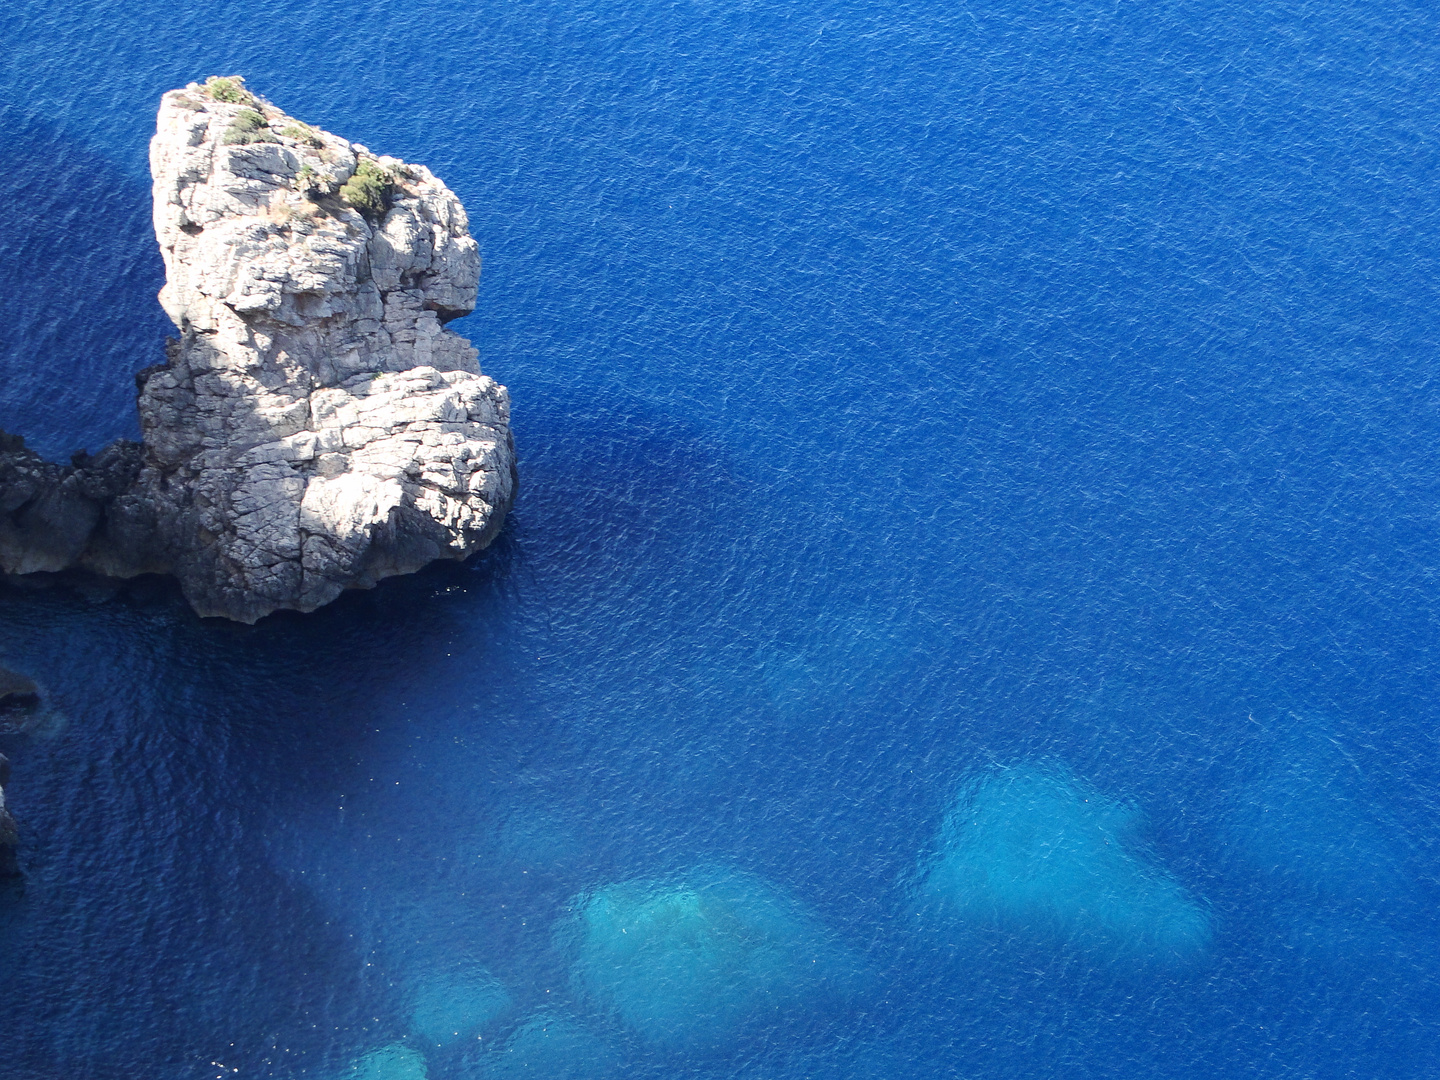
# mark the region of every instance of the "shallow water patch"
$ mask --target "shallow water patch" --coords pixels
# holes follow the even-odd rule
[[[1146,853],[1140,838],[1145,818],[1135,804],[1101,794],[1060,763],[1044,762],[986,772],[965,781],[946,815],[930,857],[922,862],[917,889],[919,900],[933,912],[973,926],[999,928],[1029,941],[1074,945],[1096,956],[1130,962],[1170,964],[1192,961],[1207,951],[1213,933],[1206,908]]]
[[[853,992],[861,977],[860,962],[834,941],[830,933],[789,898],[755,876],[724,867],[704,867],[671,879],[625,881],[580,897],[573,921],[561,933],[573,957],[573,981],[578,992],[602,1012],[610,1014],[650,1046],[669,1051],[713,1050],[724,1047],[745,1027],[833,1007]]]
[[[502,1047],[486,1054],[481,1075],[487,1078],[532,1077],[547,1080],[601,1080],[617,1074],[619,1058],[615,1050],[574,1018],[566,1014],[546,1011],[531,1017],[515,1031]]]
[[[1401,825],[1388,814],[1379,793],[1328,721],[1291,713],[1280,722],[1283,726],[1245,766],[1223,814],[1222,837],[1238,871],[1263,894],[1265,907],[1279,920],[1281,933],[1292,951],[1331,962],[1370,964],[1383,956],[1396,957],[1409,951],[1400,929],[1422,912],[1417,884],[1409,870],[1411,854]]]
[[[411,1025],[413,1032],[429,1046],[444,1047],[479,1039],[483,1031],[511,1006],[511,998],[502,985],[485,971],[477,969],[468,972],[422,980],[413,994]]]
[[[347,1071],[339,1075],[347,1080],[429,1080],[424,1057],[416,1050],[401,1043],[395,1043],[364,1055]]]

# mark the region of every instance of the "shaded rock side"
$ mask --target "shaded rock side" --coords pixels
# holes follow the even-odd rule
[[[19,839],[18,827],[14,819],[5,806],[4,786],[0,784],[0,878],[19,876],[20,872],[17,850]],[[0,772],[4,773],[8,783],[8,760],[0,754]]]
[[[39,704],[40,696],[39,688],[30,678],[0,666],[0,716],[9,711],[32,708]],[[0,762],[0,774],[8,768],[7,764]],[[0,775],[0,784],[6,783],[4,776]]]
[[[25,446],[23,438],[0,431],[0,572],[17,575],[58,571],[84,564],[99,551],[107,509],[116,497],[132,489],[141,468],[142,452],[141,444],[119,439],[94,456],[79,451],[67,467],[47,461]],[[0,673],[0,702],[7,696],[6,678]]]
[[[152,571],[175,574],[196,612],[250,622],[278,609],[314,610],[350,587],[365,587],[441,558],[462,559],[484,547],[496,534],[514,497],[515,476],[507,391],[481,372],[475,348],[443,324],[474,308],[480,259],[463,209],[451,191],[423,166],[407,164],[298,121],[228,78],[164,94],[151,147],[155,228],[168,275],[159,300],[180,332],[165,365],[140,373],[139,409],[143,443],[130,485],[88,507],[59,492],[84,480],[25,464],[38,478],[23,501],[23,483],[0,502],[0,567],[12,574],[75,565],[119,578]]]
[[[10,783],[11,769],[9,758],[0,752],[0,878],[16,876],[19,872],[17,849],[19,838],[18,826],[6,807],[4,787]],[[0,727],[4,726],[6,714],[33,708],[39,701],[39,688],[29,679],[0,666]]]

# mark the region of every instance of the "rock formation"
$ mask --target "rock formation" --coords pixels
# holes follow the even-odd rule
[[[33,681],[26,677],[0,666],[0,717],[7,712],[33,708],[39,704],[40,696],[39,689]]]
[[[18,828],[12,816],[5,807],[4,784],[9,782],[10,768],[8,758],[0,753],[0,878],[18,876],[19,866],[16,851],[19,839]]]
[[[6,728],[9,714],[28,712],[39,704],[39,689],[30,679],[0,666],[0,729]],[[7,756],[0,752],[0,878],[16,876],[19,872],[16,850],[19,837],[16,822],[6,808],[4,787],[10,783],[11,767]]]
[[[214,79],[163,95],[151,151],[155,226],[168,277],[159,299],[181,334],[168,348],[168,363],[137,375],[143,444],[116,442],[95,456],[77,455],[68,468],[45,462],[12,437],[0,442],[0,570],[10,574],[78,567],[119,578],[154,572],[174,574],[196,612],[251,622],[277,609],[314,610],[350,587],[365,587],[441,558],[465,558],[490,543],[514,498],[515,474],[506,389],[481,373],[474,348],[443,324],[474,308],[480,258],[460,202],[427,168],[371,154],[366,148],[295,120],[232,79]]]
[[[68,468],[45,460],[24,446],[24,439],[0,431],[0,571],[13,575],[62,570],[81,564],[95,544],[106,509],[116,497],[133,487],[140,469],[142,455],[140,444],[119,439],[94,456],[77,452]]]

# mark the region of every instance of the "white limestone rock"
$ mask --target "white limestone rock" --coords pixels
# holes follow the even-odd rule
[[[366,587],[442,558],[463,559],[491,542],[513,501],[516,483],[507,391],[480,371],[475,348],[443,324],[474,309],[479,268],[478,251],[459,200],[428,169],[389,158],[293,119],[230,78],[165,93],[151,147],[155,228],[168,275],[159,300],[181,333],[168,347],[168,363],[139,374],[142,445],[119,440],[93,456],[79,452],[68,467],[46,462],[13,436],[0,432],[0,575],[43,574],[77,567],[120,578],[151,572],[174,574],[197,612],[250,622],[278,609],[314,610],[350,587]]]
[[[217,93],[197,84],[163,95],[151,149],[155,229],[168,274],[159,300],[182,334],[167,366],[144,373],[139,406],[145,454],[137,485],[113,508],[109,542],[95,545],[95,568],[121,573],[160,568],[175,573],[196,611],[251,622],[279,608],[313,610],[349,587],[365,587],[440,558],[465,558],[492,540],[514,498],[515,478],[507,391],[480,371],[475,348],[443,324],[474,308],[480,259],[461,203],[427,168],[384,157],[294,119],[248,92],[237,78]],[[381,201],[370,202],[343,186],[359,169],[370,174]]]

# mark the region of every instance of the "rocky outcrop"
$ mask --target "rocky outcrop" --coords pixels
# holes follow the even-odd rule
[[[13,876],[19,873],[16,851],[19,837],[17,824],[6,807],[4,787],[10,783],[11,769],[7,756],[0,752],[0,878]],[[0,726],[4,726],[7,714],[29,711],[39,704],[39,691],[35,684],[27,678],[0,666]]]
[[[94,456],[78,451],[68,467],[49,462],[25,446],[22,438],[0,431],[0,570],[15,575],[62,570],[80,564],[93,550],[107,506],[120,494],[132,488],[140,471],[142,447],[128,440],[116,441]],[[0,698],[4,698],[4,677],[0,675]]]
[[[197,612],[251,622],[277,609],[314,610],[350,587],[365,587],[441,558],[466,558],[494,538],[514,497],[515,477],[507,392],[480,371],[476,350],[444,324],[474,308],[480,259],[459,201],[428,169],[383,156],[290,117],[231,78],[164,94],[151,147],[155,226],[168,276],[160,301],[180,331],[164,365],[141,372],[139,406],[143,444],[118,443],[64,467],[45,462],[12,439],[0,443],[0,569],[12,574],[77,566],[120,578],[153,571],[174,574]]]
[[[33,680],[0,666],[0,714],[13,710],[31,709],[39,704],[39,690]],[[0,784],[6,782],[0,778]]]
[[[0,878],[17,876],[20,872],[17,854],[19,836],[17,824],[5,805],[4,786],[9,780],[9,763],[5,755],[0,754]]]

